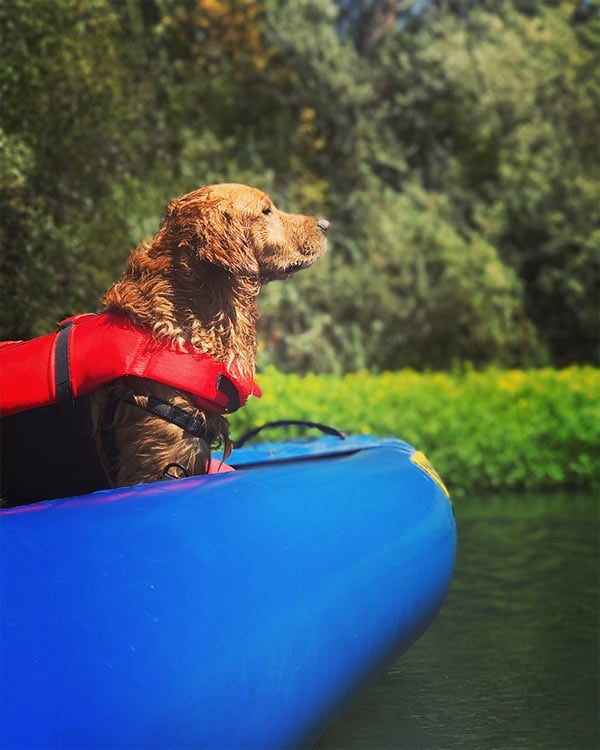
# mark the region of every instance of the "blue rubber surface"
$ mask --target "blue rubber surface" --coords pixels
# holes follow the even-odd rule
[[[313,741],[374,673],[387,665],[425,629],[438,610],[449,587],[455,552],[455,527],[451,504],[434,480],[410,460],[414,449],[399,441],[325,438],[307,443],[283,443],[240,450],[230,460],[238,472],[160,483],[6,510],[0,513],[0,544],[2,583],[0,647],[0,742],[3,748],[245,748],[298,747]]]

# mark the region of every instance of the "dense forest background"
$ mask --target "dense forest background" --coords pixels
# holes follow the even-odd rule
[[[360,369],[447,368],[460,361],[511,366],[597,362],[600,230],[600,10],[597,2],[534,0],[261,0],[0,0],[0,192],[0,337],[23,338],[47,332],[65,315],[96,309],[103,290],[120,274],[130,248],[156,231],[168,200],[201,185],[221,181],[244,181],[267,190],[284,210],[314,213],[332,220],[330,253],[317,266],[286,283],[270,285],[262,291],[259,363],[288,371],[342,372]]]

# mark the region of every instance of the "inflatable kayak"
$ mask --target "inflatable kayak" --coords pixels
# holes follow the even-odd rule
[[[448,591],[455,556],[455,526],[451,504],[439,477],[416,450],[402,441],[361,436],[261,444],[235,450],[229,461],[237,471],[91,494],[7,509],[0,513],[1,626],[0,635],[1,682],[0,743],[3,748],[136,748],[297,748],[312,743],[373,675],[394,660],[429,625]]]

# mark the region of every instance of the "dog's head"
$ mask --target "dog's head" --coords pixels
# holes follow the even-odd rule
[[[285,213],[277,209],[270,197],[260,190],[242,184],[220,184],[201,188],[171,202],[153,246],[159,250],[164,247],[178,254],[182,262],[192,265],[196,262],[207,262],[224,269],[233,274],[252,277],[262,282],[283,278],[310,265],[323,254],[326,247],[326,234],[329,224],[328,220]]]

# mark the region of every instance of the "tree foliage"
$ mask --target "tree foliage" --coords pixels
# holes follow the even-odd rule
[[[0,132],[0,192],[2,197],[0,280],[3,338],[44,332],[51,321],[89,303],[90,294],[98,294],[96,277],[106,265],[105,256],[113,217],[98,215],[98,202],[108,195],[125,168],[127,157],[120,134],[132,127],[118,56],[119,21],[110,6],[100,0],[83,0],[74,4],[67,0],[33,3],[21,0],[0,4],[2,75],[1,85],[2,117]],[[95,224],[101,236],[86,238],[88,227]]]
[[[478,0],[422,2],[402,0],[146,0],[7,0],[0,4],[1,112],[0,148],[1,336],[26,337],[49,329],[60,316],[95,308],[103,288],[117,276],[132,245],[155,230],[168,199],[202,184],[232,179],[266,188],[285,209],[323,214],[333,221],[330,253],[314,268],[283,284],[268,286],[263,292],[260,362],[288,370],[345,371],[359,368],[446,367],[456,360],[512,365],[595,361],[597,353],[600,226],[600,84],[596,73],[600,47],[600,13],[594,3],[579,1]]]

